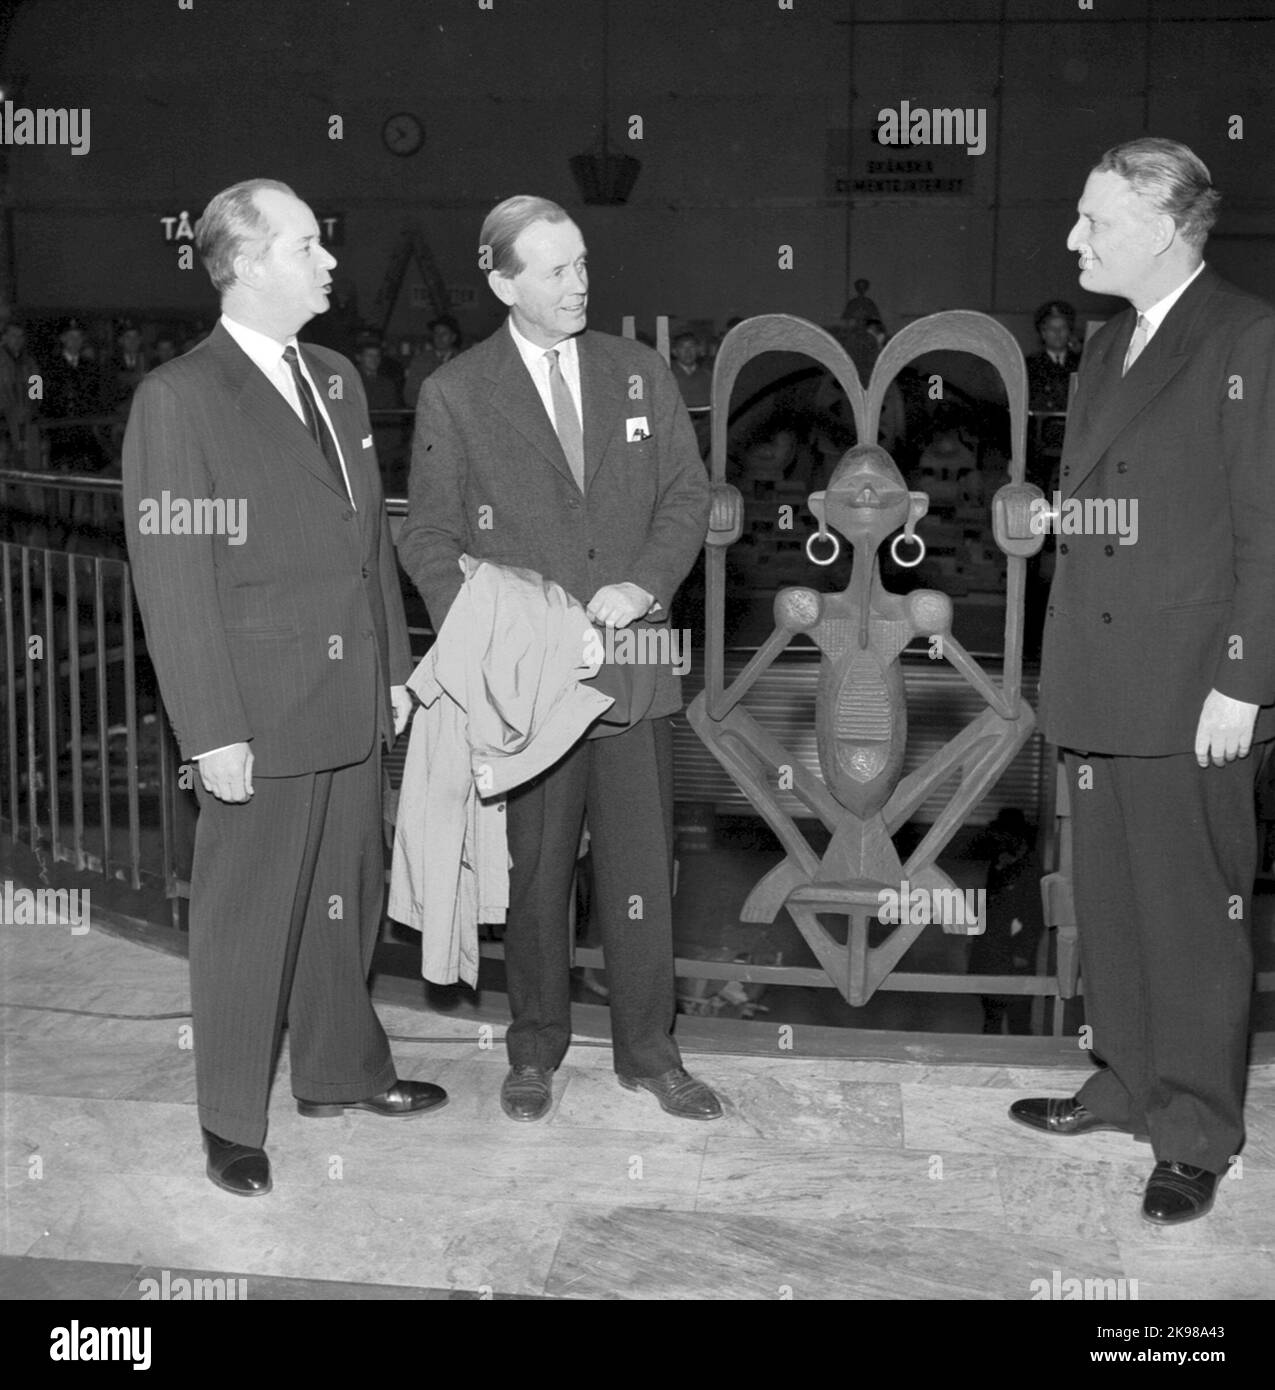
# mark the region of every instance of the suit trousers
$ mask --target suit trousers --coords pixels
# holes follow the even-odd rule
[[[582,825],[587,815],[594,872],[593,915],[600,928],[610,994],[614,1062],[617,1073],[654,1077],[682,1064],[672,1033],[676,1008],[672,931],[673,782],[671,722],[666,717],[642,721],[620,734],[579,741],[556,765],[509,795],[510,907],[504,938],[507,984],[512,1021],[506,1038],[510,1063],[552,1069],[560,1064],[570,1041],[570,943],[568,915]]]
[[[1095,1114],[1150,1136],[1156,1158],[1223,1172],[1243,1141],[1243,1106],[1253,972],[1250,920],[1252,887],[1257,865],[1256,780],[1266,748],[1256,744],[1247,758],[1201,770],[1193,754],[1141,757],[1065,753],[1073,807],[1075,896],[1086,1014],[1095,1055],[1108,1065],[1086,1082],[1078,1097]]]
[[[268,1098],[284,1023],[288,1024],[292,1089],[298,1098],[331,1103],[363,1099],[387,1089],[396,1079],[388,1041],[370,1000],[367,978],[382,916],[385,862],[381,828],[381,759],[379,746],[359,764],[292,777],[254,777],[254,796],[243,805],[220,802],[195,781],[200,805],[191,882],[190,965],[195,1041],[197,1097],[201,1124],[227,1140],[257,1146],[265,1141]]]

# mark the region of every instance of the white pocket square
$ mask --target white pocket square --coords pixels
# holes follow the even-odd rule
[[[626,418],[626,442],[640,442],[650,437],[650,432],[646,416]]]
[[[362,448],[368,448],[372,447],[373,441],[373,436],[370,434],[362,439]]]

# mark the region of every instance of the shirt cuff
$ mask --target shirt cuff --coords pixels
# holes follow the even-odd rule
[[[208,750],[201,754],[192,756],[191,761],[196,763],[203,758],[218,752],[225,751],[225,749],[236,746],[232,744],[219,747],[212,750]]]

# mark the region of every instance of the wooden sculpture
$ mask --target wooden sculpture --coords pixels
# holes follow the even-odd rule
[[[910,324],[885,345],[865,391],[849,358],[831,336],[809,322],[786,315],[764,315],[740,323],[722,342],[714,373],[712,427],[713,507],[707,541],[706,683],[687,711],[691,725],[777,835],[786,857],[755,884],[740,914],[745,921],[770,922],[786,908],[823,967],[851,1005],[865,1004],[930,920],[904,920],[877,946],[869,943],[869,926],[890,896],[922,890],[940,901],[953,901],[958,890],[935,861],[1032,732],[1035,714],[1020,694],[1025,560],[1040,549],[1042,493],[1024,480],[1027,375],[1021,351],[1009,332],[984,314],[950,310]],[[1008,559],[1003,669],[997,685],[952,635],[952,600],[934,589],[894,594],[882,587],[878,551],[891,535],[896,562],[916,565],[925,552],[917,527],[929,507],[925,492],[909,492],[892,458],[874,442],[885,389],[901,366],[921,353],[954,349],[982,356],[1000,371],[1007,387],[1012,437],[1010,479],[992,500],[993,534]],[[854,554],[850,584],[839,594],[789,586],[775,595],[775,630],[728,687],[724,682],[725,552],[742,531],[743,499],[726,481],[726,424],[733,384],[744,362],[767,350],[805,353],[833,373],[851,402],[859,442],[842,456],[826,489],[807,499],[819,527],[807,539],[807,555],[818,565],[832,562],[843,538]],[[908,721],[900,653],[920,636],[983,697],[987,708],[924,764],[901,779]],[[820,776],[803,766],[755,720],[742,703],[751,686],[800,632],[822,652],[815,716]],[[936,787],[960,771],[953,795],[905,863],[892,837]],[[832,835],[825,853],[818,855],[778,797],[780,778]],[[943,922],[944,930],[977,935],[985,924],[961,918]],[[831,915],[848,919],[844,941],[820,920]]]

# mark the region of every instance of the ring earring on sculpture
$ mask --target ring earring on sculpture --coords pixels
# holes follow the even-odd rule
[[[897,565],[904,568],[912,568],[918,566],[924,559],[927,552],[925,542],[920,536],[915,534],[910,535],[901,532],[894,537],[890,547],[891,556]],[[902,559],[898,551],[899,542],[910,541],[918,548],[914,559],[907,560]]]
[[[834,564],[839,557],[841,549],[840,539],[835,533],[822,529],[808,535],[805,545],[807,556],[812,563],[822,566]],[[812,543],[821,539],[832,544],[831,554],[821,560],[812,550]]]

